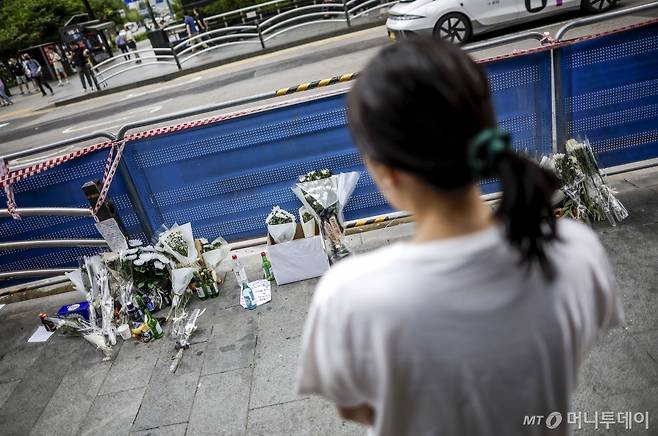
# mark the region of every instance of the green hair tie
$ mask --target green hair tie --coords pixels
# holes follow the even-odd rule
[[[496,162],[501,153],[511,150],[511,144],[510,135],[495,128],[487,128],[481,132],[469,143],[468,150],[468,164],[474,174],[480,177],[489,177],[493,175]]]

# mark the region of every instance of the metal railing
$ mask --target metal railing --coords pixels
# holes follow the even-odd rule
[[[103,138],[112,141],[122,141],[130,130],[188,117],[261,101],[288,94],[292,92],[309,90],[318,86],[308,86],[311,84],[303,84],[298,86],[286,88],[198,108],[178,112],[123,125],[115,135],[108,132],[97,132],[57,142],[32,149],[11,153],[0,157],[8,164],[13,160],[36,155],[52,150],[83,143],[96,138]],[[20,241],[1,243],[0,250],[21,249],[39,247],[104,246],[104,240],[73,240],[27,241]],[[73,216],[78,217],[91,216],[89,209],[44,207],[42,208],[25,208],[16,210],[21,214],[27,216]],[[536,32],[527,32],[465,46],[465,50],[472,51],[494,47],[506,43],[529,39],[543,41],[546,35]],[[658,1],[651,4],[574,21],[564,26],[558,33],[563,36],[570,29],[592,22],[589,18],[600,20],[606,17],[625,15],[658,7]],[[55,275],[71,270],[67,268],[61,269],[43,269],[8,272],[0,272],[0,280],[7,279]],[[129,177],[124,178],[130,200],[136,208],[135,212],[146,234],[152,232],[144,211],[140,210],[141,206],[136,189]],[[328,85],[344,82],[343,77],[349,76],[349,80],[356,78],[355,74],[312,82]],[[647,166],[646,162],[639,162],[636,166],[631,165],[624,167],[625,172]],[[551,80],[554,105],[556,102],[555,83],[557,78],[553,76]],[[0,216],[9,216],[8,209],[0,209]],[[119,169],[126,175],[128,170],[122,164]],[[274,5],[284,1],[275,1],[267,4]],[[554,109],[553,125],[556,122]],[[252,29],[248,25],[240,27]],[[345,92],[342,89],[334,92]],[[649,166],[656,166],[655,162]],[[104,65],[111,64],[107,61]]]
[[[233,46],[253,46],[256,50],[268,48],[278,38],[290,32],[309,26],[325,26],[329,24],[343,24],[350,28],[356,21],[363,18],[370,13],[393,5],[397,1],[379,0],[335,0],[324,3],[314,0],[275,0],[205,18],[211,30],[188,37],[185,24],[177,24],[164,27],[171,41],[171,48],[161,48],[145,49],[120,53],[94,66],[92,70],[100,86],[106,86],[111,79],[138,69],[163,65],[175,66],[180,70],[195,58]]]
[[[172,48],[148,48],[150,49],[133,50],[125,53],[121,53],[107,59],[92,67],[91,70],[95,77],[99,85],[107,85],[108,80],[125,73],[137,69],[157,65],[157,66],[168,65],[173,66],[180,70],[181,66],[175,52]],[[119,68],[128,66],[122,69]]]

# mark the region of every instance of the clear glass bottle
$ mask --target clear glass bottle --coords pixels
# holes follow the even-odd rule
[[[237,283],[240,285],[244,282],[248,282],[248,280],[245,269],[244,268],[238,259],[236,255],[232,255],[233,265],[233,273],[235,274]]]
[[[245,280],[241,285],[241,292],[245,302],[246,309],[251,310],[255,309],[257,306],[255,299],[253,291],[249,285]]]

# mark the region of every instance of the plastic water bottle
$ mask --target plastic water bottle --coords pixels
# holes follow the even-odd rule
[[[240,285],[244,282],[248,282],[248,279],[244,268],[240,262],[239,261],[236,255],[232,255],[233,265],[233,272],[235,275],[237,283]]]
[[[257,306],[254,295],[252,290],[246,281],[241,284],[241,292],[245,302],[246,308],[249,310],[254,310]]]

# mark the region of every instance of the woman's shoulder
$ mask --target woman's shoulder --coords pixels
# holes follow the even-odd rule
[[[557,220],[557,231],[561,242],[566,244],[585,249],[594,246],[598,247],[601,245],[597,234],[588,226],[576,220],[565,218]]]
[[[331,268],[322,278],[318,286],[318,292],[322,294],[322,298],[330,298],[338,294],[347,293],[353,293],[354,288],[365,289],[369,283],[373,283],[377,278],[381,278],[393,270],[396,259],[399,259],[399,254],[402,244],[395,244],[376,249],[366,253],[354,255],[335,264]]]

